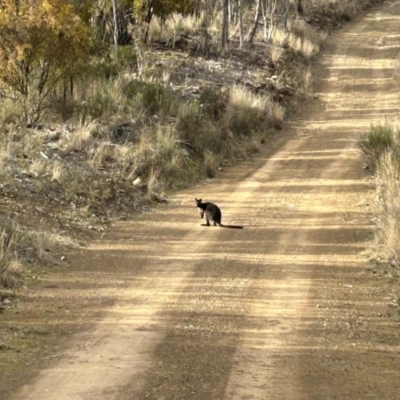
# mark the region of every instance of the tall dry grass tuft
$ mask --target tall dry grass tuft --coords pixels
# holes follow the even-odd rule
[[[264,96],[258,95],[252,92],[247,87],[235,85],[231,89],[225,115],[225,119],[230,130],[237,136],[249,136],[254,131],[259,131],[266,127],[266,123],[269,111],[269,100]]]
[[[206,151],[204,155],[204,172],[206,177],[209,178],[214,178],[216,175],[219,165],[219,161],[217,156],[210,151]]]
[[[317,31],[305,21],[301,19],[293,19],[288,21],[288,28],[289,32],[295,36],[308,40],[314,44],[319,45],[326,40],[327,33],[323,31]]]
[[[307,59],[311,59],[314,55],[318,53],[319,49],[319,45],[315,43],[313,43],[310,39],[304,38],[297,36],[294,34],[290,34],[289,36],[288,43],[290,47],[291,48],[297,52],[301,54]]]
[[[358,12],[361,9],[362,5],[354,0],[350,0],[345,2],[339,1],[336,4],[336,15],[340,18],[346,21],[350,21]]]
[[[377,230],[376,239],[379,250],[384,256],[397,259],[400,249],[400,139],[400,130],[387,123],[382,124],[371,125],[370,130],[363,135],[359,142],[359,147],[370,166],[375,172],[378,194],[378,200],[376,203],[375,212],[377,216]]]
[[[289,32],[287,41],[290,48],[303,55],[307,59],[309,59],[319,52],[321,44],[325,41],[327,36],[326,32],[321,31],[317,31],[303,20],[297,19],[293,19],[288,21],[288,30]]]
[[[55,246],[59,242],[51,234],[43,232],[38,232],[30,231],[5,218],[0,218],[0,287],[14,288],[18,285],[20,276],[23,270],[23,262],[27,259],[45,262],[52,261],[47,251]]]
[[[275,28],[272,34],[271,38],[272,44],[278,47],[284,47],[286,44],[288,40],[288,35],[284,30],[277,28]]]
[[[269,96],[261,95],[251,92],[248,88],[241,86],[232,86],[225,114],[225,123],[233,134],[239,137],[249,136],[250,138],[253,133],[264,132],[272,127],[280,129],[283,121],[285,111],[284,107],[279,104],[274,102]]]
[[[2,141],[0,138],[0,175],[6,175],[8,171],[9,167],[9,163],[13,161],[12,160],[13,144],[9,142],[8,143],[3,139]]]
[[[10,273],[9,269],[13,257],[11,247],[13,236],[14,233],[12,229],[8,229],[3,223],[0,227],[0,286],[7,287],[11,286],[15,278],[12,273]]]
[[[173,48],[173,39],[182,34],[195,34],[200,32],[203,19],[203,15],[198,17],[190,15],[182,15],[177,13],[173,13],[164,21],[157,17],[152,18],[149,28],[149,40],[167,40],[172,39],[171,45]]]
[[[399,55],[394,64],[394,77],[400,94],[400,55]]]
[[[371,0],[350,0],[346,1],[336,0],[310,0],[307,5],[323,13],[329,13],[329,15],[332,15],[341,20],[350,21],[359,11],[367,6],[371,5]]]
[[[183,145],[174,126],[165,126],[158,125],[151,128],[145,129],[140,136],[138,143],[132,150],[131,156],[132,162],[132,171],[130,174],[130,178],[134,179],[138,178],[147,180],[147,186],[148,192],[153,194],[158,191],[163,194],[168,189],[180,187],[189,181],[194,176],[194,171],[188,168],[188,158],[185,154]]]
[[[358,145],[364,157],[372,169],[375,170],[380,161],[381,156],[388,151],[399,152],[399,147],[400,131],[395,129],[387,123],[383,124],[377,123],[379,124],[371,125],[370,129],[362,135],[358,143]]]
[[[285,108],[281,105],[269,99],[268,104],[269,111],[268,124],[275,128],[281,129],[284,119],[285,112]]]
[[[30,230],[7,219],[2,217],[0,220],[0,286],[11,288],[16,288],[19,282],[19,278],[23,271],[23,266],[26,260],[54,264],[56,262],[49,252],[60,243],[60,238],[47,232]]]
[[[380,250],[387,258],[394,257],[397,261],[400,254],[400,186],[399,182],[400,174],[400,160],[399,153],[395,151],[390,150],[381,155],[376,171],[376,176],[378,184],[378,203],[376,208],[376,212],[379,226],[376,237]]]
[[[276,46],[271,46],[268,50],[270,58],[274,65],[275,65],[279,62],[278,61],[282,59],[282,57],[285,53],[284,49],[280,47]]]
[[[88,121],[81,119],[75,129],[63,138],[62,144],[66,151],[81,151],[87,148],[90,144],[92,138],[92,134],[94,133],[98,126],[98,122],[96,120]]]
[[[301,88],[302,86],[303,90],[307,91],[311,89],[312,81],[312,74],[311,69],[309,66],[308,68],[301,71],[300,79],[301,83]]]

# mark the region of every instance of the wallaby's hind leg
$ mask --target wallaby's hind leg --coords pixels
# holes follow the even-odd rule
[[[215,222],[213,222],[213,226],[217,226],[217,223]]]

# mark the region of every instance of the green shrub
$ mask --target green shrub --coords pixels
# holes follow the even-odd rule
[[[87,99],[85,104],[83,107],[83,115],[89,115],[93,118],[98,118],[105,114],[107,110],[113,107],[113,101],[112,97],[107,91],[103,91],[96,92],[91,96]]]
[[[116,53],[114,48],[104,50],[98,49],[102,54],[92,58],[88,74],[91,77],[97,79],[103,79],[110,80],[115,79],[128,69],[133,70],[136,65],[136,57],[132,50],[132,46],[121,46]]]
[[[162,83],[152,82],[144,82],[136,80],[132,80],[126,84],[123,89],[123,93],[130,101],[134,109],[142,109],[147,115],[152,116],[160,113],[159,117],[161,117],[176,114],[176,107],[177,99],[173,92],[166,89]]]
[[[218,120],[223,113],[226,107],[227,99],[221,94],[217,93],[211,89],[205,88],[201,93],[199,98],[199,102],[203,108],[203,110],[210,118],[214,120]]]
[[[205,118],[201,107],[198,102],[191,102],[180,105],[176,125],[176,129],[179,139],[185,143],[196,153],[201,153],[204,146],[203,126]]]
[[[384,153],[390,149],[398,152],[397,138],[399,137],[399,131],[395,132],[393,127],[386,123],[383,126],[379,123],[375,125],[372,125],[368,131],[362,135],[358,143],[358,145],[364,156],[370,164],[371,168],[375,169],[380,158]]]

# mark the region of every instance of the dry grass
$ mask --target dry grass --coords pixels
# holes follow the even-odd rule
[[[10,161],[11,161],[12,153],[12,145],[11,143],[7,143],[3,141],[0,146],[0,174],[5,176],[8,171],[9,160]]]
[[[288,21],[288,26],[289,34],[287,40],[289,47],[303,55],[307,59],[309,59],[319,52],[321,43],[325,41],[328,33],[321,31],[317,31],[303,20],[297,19],[292,19]]]
[[[163,41],[175,38],[181,34],[195,34],[200,32],[203,18],[201,15],[199,18],[190,15],[184,16],[174,12],[171,16],[166,19],[164,23],[162,23],[161,19],[156,17],[152,19],[149,28],[149,40],[161,40]]]
[[[50,253],[60,242],[60,238],[47,232],[29,230],[8,219],[1,217],[0,220],[0,287],[18,287],[19,279],[23,272],[23,266],[26,260],[41,262],[41,263],[54,262]]]
[[[301,54],[307,59],[311,59],[314,55],[318,53],[319,49],[319,45],[314,43],[310,40],[306,38],[302,38],[294,34],[290,34],[289,36],[288,43],[290,48]]]
[[[206,177],[209,178],[214,178],[216,175],[219,166],[219,162],[218,157],[208,150],[204,155],[204,172]]]
[[[23,267],[21,263],[16,259],[12,259],[8,264],[7,268],[2,270],[0,266],[0,287],[9,288],[15,288],[18,286],[19,280],[23,272]]]
[[[248,89],[246,87],[237,85],[231,88],[230,93],[229,102],[229,106],[233,107],[240,110],[240,109],[244,110],[251,109],[255,110],[261,114],[265,112],[267,105],[267,99],[263,96],[258,95],[253,93]]]
[[[269,104],[269,122],[273,127],[281,129],[284,119],[285,112],[285,108],[281,105],[270,100],[268,104]]]
[[[378,200],[375,204],[375,213],[377,217],[377,229],[376,240],[379,251],[384,257],[398,260],[400,248],[400,186],[399,182],[400,176],[400,130],[386,122],[385,124],[380,124],[372,125],[369,131],[362,136],[359,142],[359,146],[371,169],[375,171],[376,183],[377,181]]]
[[[254,133],[266,131],[271,127],[280,127],[283,121],[285,111],[284,107],[272,101],[268,96],[256,94],[252,92],[247,88],[243,86],[233,86],[230,91],[230,95],[225,114],[225,123],[234,134],[240,137],[247,137],[251,138]]]
[[[7,286],[10,281],[8,277],[8,270],[10,266],[12,259],[12,252],[11,248],[13,235],[14,234],[13,230],[8,227],[7,228],[4,223],[0,225],[0,286]]]
[[[249,135],[252,131],[261,129],[263,124],[266,120],[268,113],[268,100],[266,97],[255,94],[245,87],[236,85],[231,88],[225,116],[228,126],[234,134],[241,136]]]
[[[339,17],[347,21],[351,20],[360,10],[360,4],[358,3],[354,0],[350,0],[346,2],[338,1],[336,1],[336,12]]]
[[[289,35],[283,30],[279,28],[275,28],[272,34],[271,38],[272,44],[278,47],[284,47],[288,40]]]
[[[66,151],[80,151],[89,147],[91,143],[92,135],[95,131],[98,126],[97,120],[89,121],[85,121],[81,119],[74,130],[69,133],[64,139],[61,144]]]
[[[288,21],[288,28],[289,32],[298,37],[309,40],[311,42],[318,45],[325,41],[328,33],[321,31],[317,31],[303,20],[297,19],[292,19]]]
[[[312,74],[310,66],[301,72],[301,76],[302,88],[306,91],[310,90],[311,89],[312,81]]]
[[[361,136],[358,144],[361,151],[369,166],[370,166],[374,171],[379,164],[381,158],[387,151],[399,152],[399,147],[400,131],[396,130],[394,127],[387,123],[383,124],[377,123],[379,124],[371,125],[369,130]]]
[[[379,248],[385,257],[389,258],[393,258],[397,261],[400,254],[400,187],[399,183],[400,171],[400,164],[399,153],[392,151],[388,151],[381,156],[376,172],[376,176],[378,184],[378,203],[376,209],[376,213],[378,217],[378,229],[376,237]]]
[[[395,62],[394,65],[394,78],[396,82],[398,88],[400,93],[400,55]]]
[[[276,46],[271,46],[268,51],[272,62],[273,62],[275,66],[285,53],[285,51],[283,48]]]

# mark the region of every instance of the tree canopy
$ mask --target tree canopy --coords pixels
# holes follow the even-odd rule
[[[3,0],[0,12],[0,79],[4,86],[12,90],[24,104],[28,104],[33,98],[34,109],[24,108],[25,120],[34,120],[39,117],[44,101],[52,88],[63,79],[74,75],[84,68],[88,53],[90,31],[74,11],[72,5],[62,0],[26,1]]]

